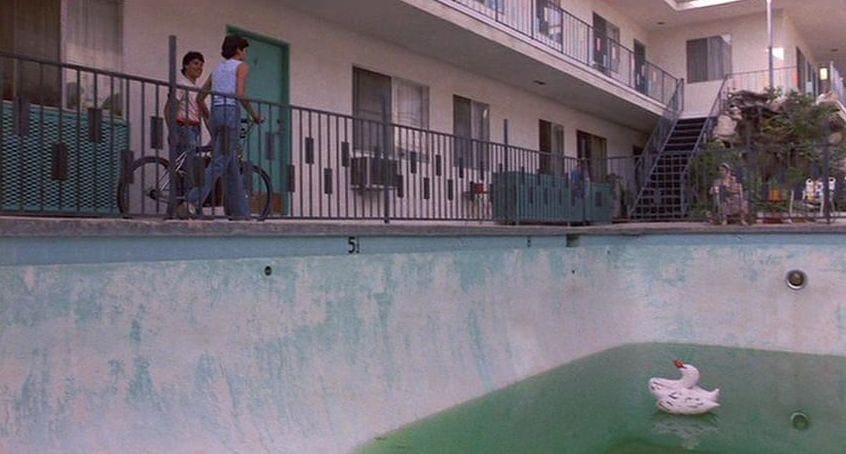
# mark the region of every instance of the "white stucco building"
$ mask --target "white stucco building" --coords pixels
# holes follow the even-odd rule
[[[732,82],[758,89],[767,84],[767,22],[765,0],[308,0],[179,1],[175,0],[4,0],[0,50],[166,81],[168,76],[168,35],[176,35],[178,57],[192,49],[206,55],[206,75],[217,64],[223,35],[239,31],[251,40],[251,97],[375,121],[389,116],[392,122],[413,132],[394,132],[399,167],[414,168],[402,182],[409,194],[449,193],[450,202],[478,182],[488,182],[500,161],[477,162],[473,151],[463,151],[468,162],[453,160],[454,180],[438,183],[434,177],[450,172],[435,166],[436,136],[415,132],[431,130],[448,136],[541,152],[521,157],[521,170],[541,174],[566,174],[576,166],[557,157],[586,159],[593,180],[600,183],[610,172],[634,180],[633,164],[614,160],[642,153],[662,117],[689,118],[708,116],[722,81],[733,73],[750,73]],[[819,79],[822,66],[830,77],[846,67],[846,49],[839,49],[845,14],[838,0],[774,1],[774,62],[777,84],[816,93],[826,82]],[[309,159],[299,156],[307,135],[324,159],[340,161],[342,149],[355,155],[362,142],[356,138],[352,148],[320,146],[352,132],[353,127],[327,125],[315,135],[302,132],[303,117],[285,118],[289,131],[274,131],[271,124],[262,134],[279,132],[292,142],[286,162],[296,170],[270,169],[273,185],[337,195],[349,182],[338,166],[302,167]],[[10,101],[28,88],[25,79],[45,81],[44,70],[5,59],[3,68],[4,98]],[[153,112],[161,113],[162,99],[149,91],[142,95],[128,82],[123,102],[144,98],[149,106],[134,120],[130,148],[150,149],[147,132],[135,133]],[[114,90],[101,76],[95,91],[84,73],[79,82],[90,106],[96,96],[101,107]],[[48,70],[46,80],[63,79],[48,96],[74,97],[74,74],[53,75]],[[310,215],[304,210],[307,203],[289,195],[284,204],[304,217],[327,217],[322,208]],[[431,172],[430,181],[416,175],[417,161]],[[411,203],[402,193],[397,210]],[[35,105],[47,90],[29,96]],[[341,205],[346,202],[335,198],[326,203]],[[410,212],[407,217],[434,217]],[[515,169],[513,161],[503,169]]]

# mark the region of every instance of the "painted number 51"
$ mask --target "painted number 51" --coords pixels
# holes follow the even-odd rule
[[[357,237],[350,236],[352,237],[348,237],[348,253],[351,254],[356,254],[360,253],[360,246]]]

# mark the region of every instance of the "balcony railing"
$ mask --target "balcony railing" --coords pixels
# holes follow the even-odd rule
[[[451,7],[458,4],[509,28],[544,47],[555,51],[603,74],[623,85],[633,89],[665,105],[670,102],[675,92],[678,80],[662,69],[646,60],[619,42],[608,37],[603,33],[597,33],[594,27],[568,12],[549,0],[436,0]]]
[[[719,96],[723,98],[729,93],[740,91],[765,92],[770,85],[769,79],[770,75],[769,70],[757,70],[734,73],[727,75],[723,86],[720,91]],[[799,84],[799,73],[796,67],[782,67],[773,69],[773,88],[784,93],[798,90]]]
[[[373,121],[342,114],[252,99],[251,103],[264,119],[259,125],[244,125],[238,145],[241,180],[253,219],[416,220],[583,223],[611,221],[612,194],[604,160],[584,161],[545,152],[403,126],[386,120]],[[211,190],[192,216],[200,218],[223,218],[233,215],[227,194],[235,194],[224,177],[214,184],[204,172],[218,153],[205,147],[188,147],[176,124],[181,112],[169,111],[167,100],[180,93],[193,94],[191,89],[156,80],[9,54],[0,53],[0,214],[171,218],[178,215],[192,188],[207,187]]]

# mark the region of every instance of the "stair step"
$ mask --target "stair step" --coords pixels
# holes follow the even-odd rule
[[[632,211],[633,217],[637,219],[663,220],[680,219],[686,216],[688,207],[685,201],[685,189],[688,184],[684,174],[689,168],[690,161],[694,150],[701,137],[707,118],[688,118],[677,121],[666,142],[653,162],[645,183],[641,190],[635,207]]]
[[[679,119],[676,124],[691,124],[695,123],[704,124],[707,119],[707,117],[699,117],[697,118],[693,118]]]

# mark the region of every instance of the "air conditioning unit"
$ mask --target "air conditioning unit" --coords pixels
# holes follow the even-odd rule
[[[356,157],[350,159],[350,181],[353,188],[363,190],[384,189],[385,186],[392,188],[396,186],[399,164],[397,160],[378,157]]]

